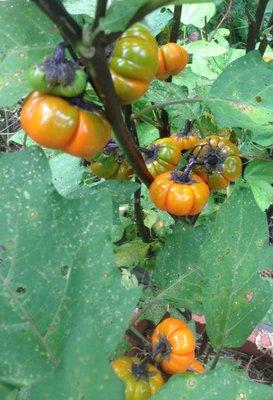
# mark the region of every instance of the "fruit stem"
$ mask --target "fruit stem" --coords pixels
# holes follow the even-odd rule
[[[65,48],[66,46],[64,42],[60,42],[56,47],[53,56],[54,60],[58,63],[62,63],[66,61],[65,54]]]

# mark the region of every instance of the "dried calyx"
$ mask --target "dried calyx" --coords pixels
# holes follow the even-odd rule
[[[64,43],[60,43],[56,48],[53,56],[47,58],[43,63],[39,65],[39,69],[45,73],[45,78],[48,85],[53,87],[59,85],[63,86],[67,86],[72,84],[75,78],[75,73],[79,66],[78,64],[71,60],[67,60],[65,56],[65,47],[66,47]]]

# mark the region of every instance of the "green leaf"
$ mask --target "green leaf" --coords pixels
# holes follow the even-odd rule
[[[272,291],[269,285],[260,275],[260,270],[272,265],[273,252],[268,243],[268,228],[266,216],[257,206],[250,189],[243,189],[238,187],[233,191],[231,196],[222,206],[216,217],[214,228],[204,244],[201,253],[201,257],[203,272],[207,279],[204,288],[203,296],[205,316],[207,321],[207,331],[212,344],[215,348],[228,347],[239,347],[243,345],[250,333],[261,320],[269,308],[272,301]]]
[[[250,380],[239,370],[237,366],[224,359],[215,370],[210,371],[203,375],[196,375],[188,373],[174,375],[150,400],[163,400],[176,399],[178,400],[177,394],[179,393],[183,396],[178,398],[181,400],[235,400],[272,400],[272,389],[269,385],[260,384]]]
[[[244,175],[245,180],[250,184],[254,197],[257,202],[259,206],[263,211],[267,209],[273,202],[273,187],[271,186],[273,182],[273,163],[269,161],[259,160],[254,160],[249,162],[245,170]]]
[[[253,51],[230,64],[213,84],[206,102],[216,116],[218,127],[240,127],[248,129],[253,132],[252,137],[255,142],[265,145],[273,144],[273,100],[272,96],[273,74],[273,66],[263,61],[259,52]]]
[[[200,29],[204,28],[206,19],[208,23],[209,21],[214,15],[216,11],[216,5],[210,2],[205,3],[205,1],[202,5],[196,4],[187,4],[183,5],[181,18],[181,22],[185,25],[193,25],[198,28]]]
[[[158,129],[148,123],[142,122],[137,125],[137,131],[139,139],[139,142],[141,146],[145,146],[149,145],[154,141],[159,138],[159,133]]]
[[[105,352],[105,341],[100,336],[100,332],[95,331],[93,323],[93,318],[87,316],[72,332],[68,339],[61,363],[56,369],[42,379],[42,380],[23,390],[20,395],[19,400],[49,400],[56,399],[60,400],[75,399],[80,399],[93,400],[95,395],[97,400],[105,400],[105,398],[110,398],[114,400],[120,400],[123,395],[124,389],[121,381],[116,378],[111,368]]]
[[[78,15],[81,14],[85,14],[94,17],[96,9],[96,5],[97,1],[95,0],[80,0],[82,1],[74,0],[63,0],[63,2],[66,8],[69,13]]]
[[[244,178],[250,183],[257,180],[261,180],[267,182],[271,184],[273,183],[273,162],[271,161],[259,160],[254,160],[249,162],[244,172]]]
[[[61,154],[54,157],[49,160],[49,164],[51,168],[52,174],[52,181],[58,193],[64,197],[67,197],[77,190],[82,180],[85,170],[85,169],[82,165],[80,158],[74,157],[68,154]]]
[[[29,68],[34,64],[42,61],[44,57],[51,54],[56,44],[61,41],[57,29],[43,13],[32,2],[25,0],[8,0],[0,3],[0,24],[2,28],[2,36],[0,44],[0,107],[7,107],[13,105],[30,91],[30,87],[28,81],[27,76]]]
[[[211,230],[211,226],[209,223],[196,227],[178,221],[173,228],[173,233],[167,237],[166,243],[162,248],[157,257],[156,268],[153,274],[153,282],[158,285],[163,297],[181,307],[185,307],[196,313],[202,313],[202,291],[203,279],[201,270],[200,253],[201,245]]]
[[[90,400],[95,396],[99,399],[108,398],[119,400],[121,385],[112,373],[108,358],[122,337],[132,312],[138,301],[141,288],[125,289],[121,283],[121,276],[115,264],[110,237],[112,228],[112,203],[110,195],[104,190],[94,192],[83,197],[71,200],[63,198],[56,192],[51,180],[51,171],[44,153],[38,147],[30,147],[24,152],[2,154],[0,160],[1,209],[5,210],[0,217],[1,270],[0,279],[1,286],[0,371],[0,381],[9,382],[18,385],[35,385],[27,389],[27,400],[44,400],[58,396],[58,400],[83,397]],[[101,372],[105,378],[102,383]],[[113,395],[109,392],[113,386]]]
[[[205,58],[209,57],[213,57],[221,55],[227,52],[228,49],[222,46],[221,46],[215,42],[208,42],[204,40],[198,40],[189,44],[185,47],[190,54],[197,55],[200,57],[205,57]]]
[[[148,28],[152,34],[154,36],[158,35],[161,31],[163,31],[166,26],[170,21],[173,17],[173,14],[166,8],[162,8],[164,9],[159,9],[153,12],[145,17],[144,21],[147,25]]]
[[[145,243],[138,239],[135,240],[124,244],[123,244],[117,248],[115,255],[115,259],[117,264],[120,266],[127,266],[125,267],[131,266],[138,263],[143,260],[147,254],[148,251],[150,246],[149,244]]]

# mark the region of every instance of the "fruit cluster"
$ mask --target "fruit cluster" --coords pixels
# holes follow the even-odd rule
[[[91,163],[91,171],[100,178],[125,180],[132,179],[134,172],[112,136],[112,129],[103,112],[83,98],[87,83],[87,77],[83,68],[65,57],[65,46],[61,44],[56,47],[55,53],[41,64],[35,66],[30,70],[29,79],[34,90],[25,100],[21,114],[21,124],[26,134],[41,146],[62,151],[85,159]],[[196,133],[190,132],[174,133],[170,137],[157,140],[149,146],[139,148],[142,154],[148,170],[154,179],[150,187],[150,197],[155,206],[176,216],[193,215],[200,213],[208,201],[211,189],[223,189],[240,176],[242,165],[238,148],[226,138],[215,135],[200,139]],[[145,26],[134,23],[116,42],[109,60],[109,68],[118,99],[122,105],[131,104],[140,98],[147,90],[153,78],[165,79],[182,71],[188,62],[188,53],[176,43],[169,43],[159,48],[154,38]],[[178,167],[181,160],[181,153],[187,152],[188,165],[181,171]]]
[[[125,400],[148,400],[155,392],[161,388],[170,375],[191,371],[197,373],[205,373],[202,363],[195,358],[195,339],[193,333],[185,322],[176,318],[170,317],[165,319],[156,326],[151,336],[151,345],[144,359],[134,356],[124,356],[112,361],[112,366],[118,377],[124,381],[125,385]]]

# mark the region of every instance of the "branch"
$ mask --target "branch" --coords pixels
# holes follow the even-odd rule
[[[133,120],[134,119],[138,119],[144,114],[148,113],[153,110],[160,109],[164,108],[164,107],[173,105],[182,104],[187,104],[192,103],[203,102],[203,98],[199,98],[195,97],[197,98],[192,98],[177,100],[171,100],[164,102],[159,103],[146,107],[141,111],[137,113],[132,115]]]
[[[100,45],[99,41],[92,47],[86,48],[82,46],[81,37],[82,32],[80,27],[76,22],[69,14],[59,0],[31,0],[41,8],[58,27],[61,33],[65,39],[79,55],[81,61],[87,70],[95,84],[96,89],[100,97],[105,109],[106,115],[114,131],[117,140],[120,146],[126,155],[127,159],[142,182],[148,186],[153,180],[146,166],[141,154],[136,147],[130,135],[129,135],[122,116],[121,109],[117,99],[113,83],[104,52]]]
[[[170,38],[170,42],[177,43],[181,18],[182,9],[182,5],[180,6],[175,6],[174,10],[174,14],[173,18],[172,27]],[[172,75],[170,75],[168,79],[165,81],[169,82],[172,82]]]
[[[100,18],[105,16],[107,8],[107,1],[109,0],[97,0],[96,11],[95,15],[95,19],[93,23],[92,30],[93,31],[97,28],[99,24],[99,20]]]
[[[171,33],[170,38],[170,42],[176,43],[178,38],[179,31],[181,18],[182,10],[182,5],[180,6],[175,6],[174,11],[173,21]]]
[[[140,236],[144,243],[150,243],[152,240],[149,229],[145,226],[143,218],[143,212],[141,204],[141,186],[134,194],[134,213],[138,232]],[[136,145],[139,146],[139,142],[136,128],[135,124],[131,117],[132,115],[132,109],[131,105],[125,107],[125,120],[128,130],[130,131]],[[136,183],[141,183],[137,177],[136,179]]]
[[[255,49],[256,43],[257,42],[260,30],[264,16],[267,4],[269,0],[259,0],[258,6],[256,10],[255,19],[252,18],[246,10],[249,20],[249,27],[247,41],[246,52],[248,52]]]
[[[259,50],[261,54],[261,56],[263,56],[265,52],[267,46],[269,42],[268,41],[267,37],[265,36],[261,42],[259,46]],[[270,28],[269,33],[271,33],[273,29],[273,10],[269,20],[268,27]]]
[[[210,34],[208,42],[209,40],[210,42],[213,38],[215,34],[224,22],[228,17],[231,11],[233,4],[233,0],[229,0],[229,3],[226,11],[224,15],[217,26],[214,31]]]

